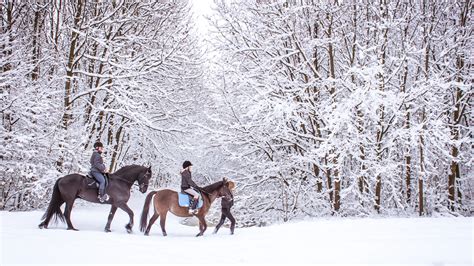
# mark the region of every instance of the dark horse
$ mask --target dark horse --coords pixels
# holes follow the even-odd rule
[[[140,226],[141,231],[148,235],[152,226],[158,217],[160,217],[160,223],[163,235],[166,236],[165,224],[167,212],[169,211],[175,215],[181,217],[193,217],[188,212],[188,207],[182,207],[178,205],[178,192],[168,189],[156,191],[150,192],[147,196],[144,205],[141,217]],[[202,236],[207,227],[205,217],[215,199],[219,197],[231,197],[231,193],[228,186],[229,184],[225,178],[223,180],[202,188],[203,201],[203,205],[196,215],[199,220],[199,226],[200,232],[195,236]],[[147,225],[148,212],[151,200],[154,195],[154,215],[150,218],[148,226]]]
[[[97,196],[98,194],[96,185],[90,186],[91,180],[83,175],[77,174],[71,174],[60,178],[56,182],[54,186],[51,201],[45,213],[42,218],[43,220],[39,225],[40,229],[48,227],[48,224],[54,215],[56,219],[59,217],[61,221],[66,220],[68,230],[76,230],[72,224],[70,217],[74,202],[78,198],[96,203],[100,203]],[[145,193],[148,188],[149,180],[152,175],[151,167],[147,167],[135,165],[131,165],[123,167],[114,173],[110,175],[109,182],[106,191],[110,198],[104,204],[112,204],[105,230],[106,232],[110,232],[110,226],[117,208],[121,209],[129,215],[130,221],[125,227],[128,233],[132,232],[133,222],[133,212],[127,204],[130,197],[130,191],[133,184],[138,181],[139,188],[140,192]],[[60,208],[64,202],[66,203],[64,215]]]

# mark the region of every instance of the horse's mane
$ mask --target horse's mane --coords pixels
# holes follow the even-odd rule
[[[218,189],[224,185],[224,183],[221,179],[221,181],[216,182],[207,186],[203,187],[203,190],[207,192],[212,192]]]
[[[142,167],[138,165],[127,165],[129,166],[125,166],[121,168],[112,174],[116,175],[114,174],[116,174],[120,175],[124,173],[129,171],[132,168]]]

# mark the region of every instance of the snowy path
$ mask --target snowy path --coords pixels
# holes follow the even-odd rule
[[[130,235],[125,232],[124,226],[128,221],[126,214],[119,210],[112,224],[112,233],[103,232],[109,207],[97,205],[79,206],[73,210],[73,223],[81,231],[75,232],[65,230],[66,224],[51,225],[47,230],[36,229],[43,212],[0,212],[1,238],[1,265],[14,264],[43,264],[124,263],[128,264],[189,263],[209,264],[236,263],[271,264],[277,263],[290,264],[313,263],[406,264],[443,265],[456,264],[473,265],[473,218],[390,218],[361,219],[339,218],[316,219],[257,228],[236,229],[236,235],[230,236],[228,228],[223,227],[217,235],[212,235],[213,227],[209,227],[203,238],[195,238],[198,228],[179,224],[176,217],[169,215],[167,222],[168,237],[162,237],[158,223],[153,226],[150,236],[146,237],[139,231],[138,226],[141,204],[134,204],[135,220],[134,232]],[[191,256],[190,250],[196,250]]]

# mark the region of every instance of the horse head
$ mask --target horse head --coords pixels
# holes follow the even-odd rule
[[[231,181],[229,181],[225,176],[222,181],[222,185],[218,190],[218,197],[223,197],[229,200],[232,198],[232,194],[231,189],[235,184]]]
[[[152,175],[152,173],[151,166],[147,168],[146,168],[140,173],[138,178],[139,190],[140,192],[144,193],[147,191],[149,184],[149,180],[151,179]]]

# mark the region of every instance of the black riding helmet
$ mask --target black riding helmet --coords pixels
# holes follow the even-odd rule
[[[94,148],[97,149],[99,147],[104,147],[102,143],[98,141],[98,143],[97,141],[94,145]]]
[[[183,169],[188,168],[186,167],[192,166],[192,163],[189,161],[184,161],[183,165]]]

